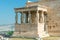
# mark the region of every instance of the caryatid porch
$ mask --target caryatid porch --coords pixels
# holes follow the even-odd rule
[[[41,37],[45,36],[44,37],[48,35],[45,35],[45,31],[47,31],[46,28],[47,28],[46,25],[46,20],[47,16],[46,18],[47,14],[47,10],[43,5],[43,7],[40,5],[36,5],[38,6],[33,6],[20,8],[15,8],[16,15],[15,20],[16,18],[15,28],[15,32],[19,34],[20,36],[29,37]],[[20,20],[21,23],[22,24],[18,24],[18,12],[22,15],[20,17],[22,18],[20,19],[21,21]]]

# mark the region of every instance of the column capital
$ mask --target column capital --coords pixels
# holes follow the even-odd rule
[[[14,12],[17,13],[19,12]]]

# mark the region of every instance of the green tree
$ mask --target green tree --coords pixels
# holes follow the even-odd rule
[[[13,33],[13,31],[8,31],[6,34],[6,35],[11,36]]]

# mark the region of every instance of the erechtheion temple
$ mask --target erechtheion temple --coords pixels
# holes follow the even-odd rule
[[[15,20],[16,18],[15,29],[15,35],[19,36],[28,37],[40,37],[53,36],[60,36],[60,0],[41,0],[37,2],[27,2],[25,7],[19,8],[15,8],[15,14],[16,12]],[[19,16],[21,17],[20,20],[21,23],[19,25],[18,20],[18,13],[22,14]]]

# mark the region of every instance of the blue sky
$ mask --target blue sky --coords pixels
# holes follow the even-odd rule
[[[0,25],[7,24],[14,24],[15,22],[15,15],[14,8],[18,8],[24,6],[25,6],[26,0],[0,0]]]
[[[7,24],[14,24],[15,22],[15,13],[14,8],[17,8],[25,6],[26,0],[0,0],[0,25]],[[32,0],[34,1],[36,0]]]

